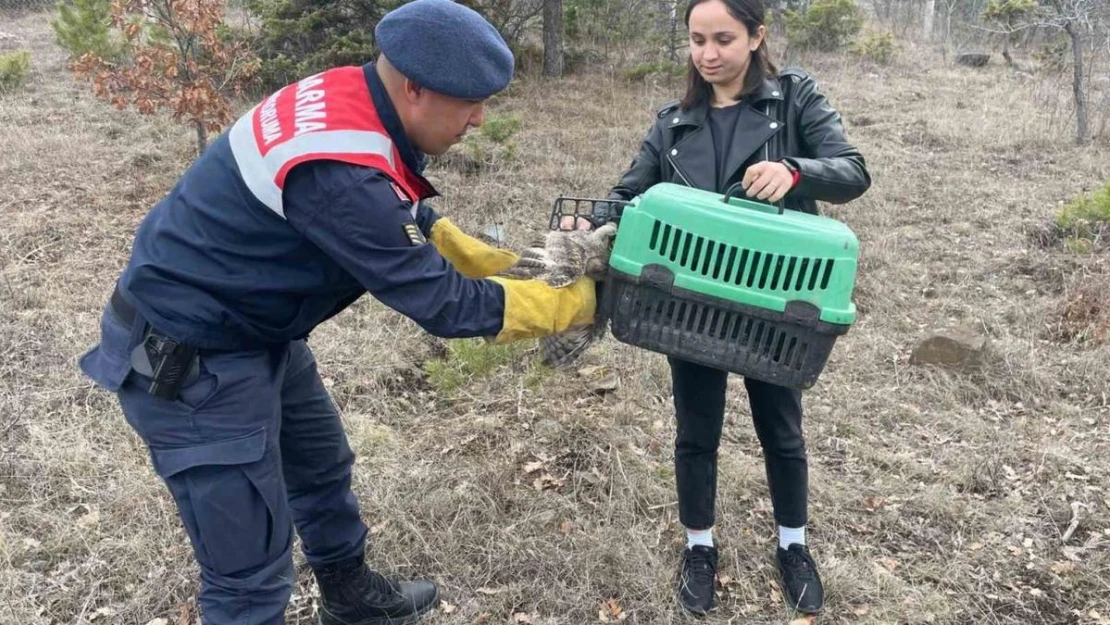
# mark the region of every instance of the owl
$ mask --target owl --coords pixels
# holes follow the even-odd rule
[[[580,277],[586,276],[598,281],[604,280],[607,274],[612,243],[616,236],[617,228],[616,224],[608,223],[594,230],[552,231],[547,234],[542,245],[529,247],[520,256],[520,260],[498,275],[518,279],[539,279],[556,288],[570,285]],[[542,362],[554,367],[565,367],[574,362],[586,349],[604,336],[608,320],[602,318],[600,307],[594,323],[588,326],[572,328],[564,332],[541,338],[539,342]]]
[[[522,254],[519,261],[499,275],[517,279],[540,279],[557,288],[567,286],[583,275],[598,280],[605,279],[612,242],[616,235],[617,225],[609,223],[591,231],[583,230],[566,231],[558,230],[548,232],[541,246],[528,247]]]

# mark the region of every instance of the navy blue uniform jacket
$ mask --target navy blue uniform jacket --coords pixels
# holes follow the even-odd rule
[[[421,201],[414,219],[409,202],[398,196],[383,173],[375,169],[333,161],[312,161],[295,166],[287,177],[283,192],[285,219],[253,199],[233,173],[236,166],[224,132],[144,220],[137,233],[131,260],[120,279],[120,288],[152,326],[176,339],[208,349],[244,349],[304,338],[316,327],[367,292],[438,337],[493,336],[501,332],[505,294],[498,283],[464,277],[428,242],[414,242],[404,227],[415,223],[427,238],[438,215]],[[372,65],[363,67],[375,108],[410,170],[421,173],[425,159],[407,140],[398,117]]]

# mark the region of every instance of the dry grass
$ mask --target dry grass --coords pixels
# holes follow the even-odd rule
[[[807,60],[867,157],[876,185],[861,201],[829,210],[859,233],[863,252],[858,324],[839,344],[819,386],[806,395],[812,495],[812,540],[829,592],[824,623],[1095,624],[1110,618],[1110,550],[1108,349],[1088,341],[1062,342],[1054,330],[1080,276],[1107,276],[1106,257],[1036,247],[1028,236],[1079,190],[1107,178],[1106,148],[1075,148],[1003,69],[963,70],[945,66],[926,50],[913,50],[893,67],[874,68],[836,57]],[[419,365],[443,349],[408,322],[367,298],[320,329],[312,341],[359,457],[354,484],[373,534],[369,552],[382,570],[435,577],[449,606],[428,623],[596,623],[601,602],[614,598],[636,624],[689,623],[671,592],[682,539],[674,504],[669,379],[662,357],[607,341],[586,360],[619,373],[620,391],[601,397],[582,392],[588,380],[540,369],[520,350],[503,354],[493,370],[438,393]],[[6,20],[2,29],[33,51],[33,76],[26,90],[0,99],[0,485],[0,624],[192,622],[196,571],[174,509],[113,399],[80,375],[75,360],[95,339],[99,309],[126,258],[134,226],[190,162],[189,130],[111,110],[69,79],[41,14]],[[521,116],[516,159],[474,178],[440,168],[432,176],[446,196],[436,206],[468,228],[500,220],[516,241],[538,233],[557,194],[602,195],[629,162],[658,105],[674,96],[665,86],[619,83],[602,73],[551,82],[521,81],[495,103],[495,112]],[[721,605],[707,623],[785,623],[790,616],[775,588],[773,525],[760,456],[740,380],[733,379],[720,475]],[[932,328],[958,322],[975,324],[990,336],[994,354],[986,369],[971,377],[906,364],[911,347]],[[312,577],[302,568],[288,621],[314,623]]]

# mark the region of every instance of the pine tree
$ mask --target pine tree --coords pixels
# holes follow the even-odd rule
[[[58,44],[69,52],[71,60],[75,60],[88,53],[109,61],[118,60],[122,55],[125,48],[119,38],[112,36],[112,0],[59,0],[56,6],[58,12],[57,17],[51,22]]]
[[[361,65],[371,60],[377,52],[372,31],[387,11],[401,4],[401,0],[246,0],[246,7],[261,18],[261,40],[257,47],[263,60],[259,77],[266,90],[274,90],[305,77],[336,66]]]

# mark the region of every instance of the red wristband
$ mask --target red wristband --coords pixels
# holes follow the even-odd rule
[[[793,173],[791,188],[796,187],[800,180],[800,170],[794,170]]]

